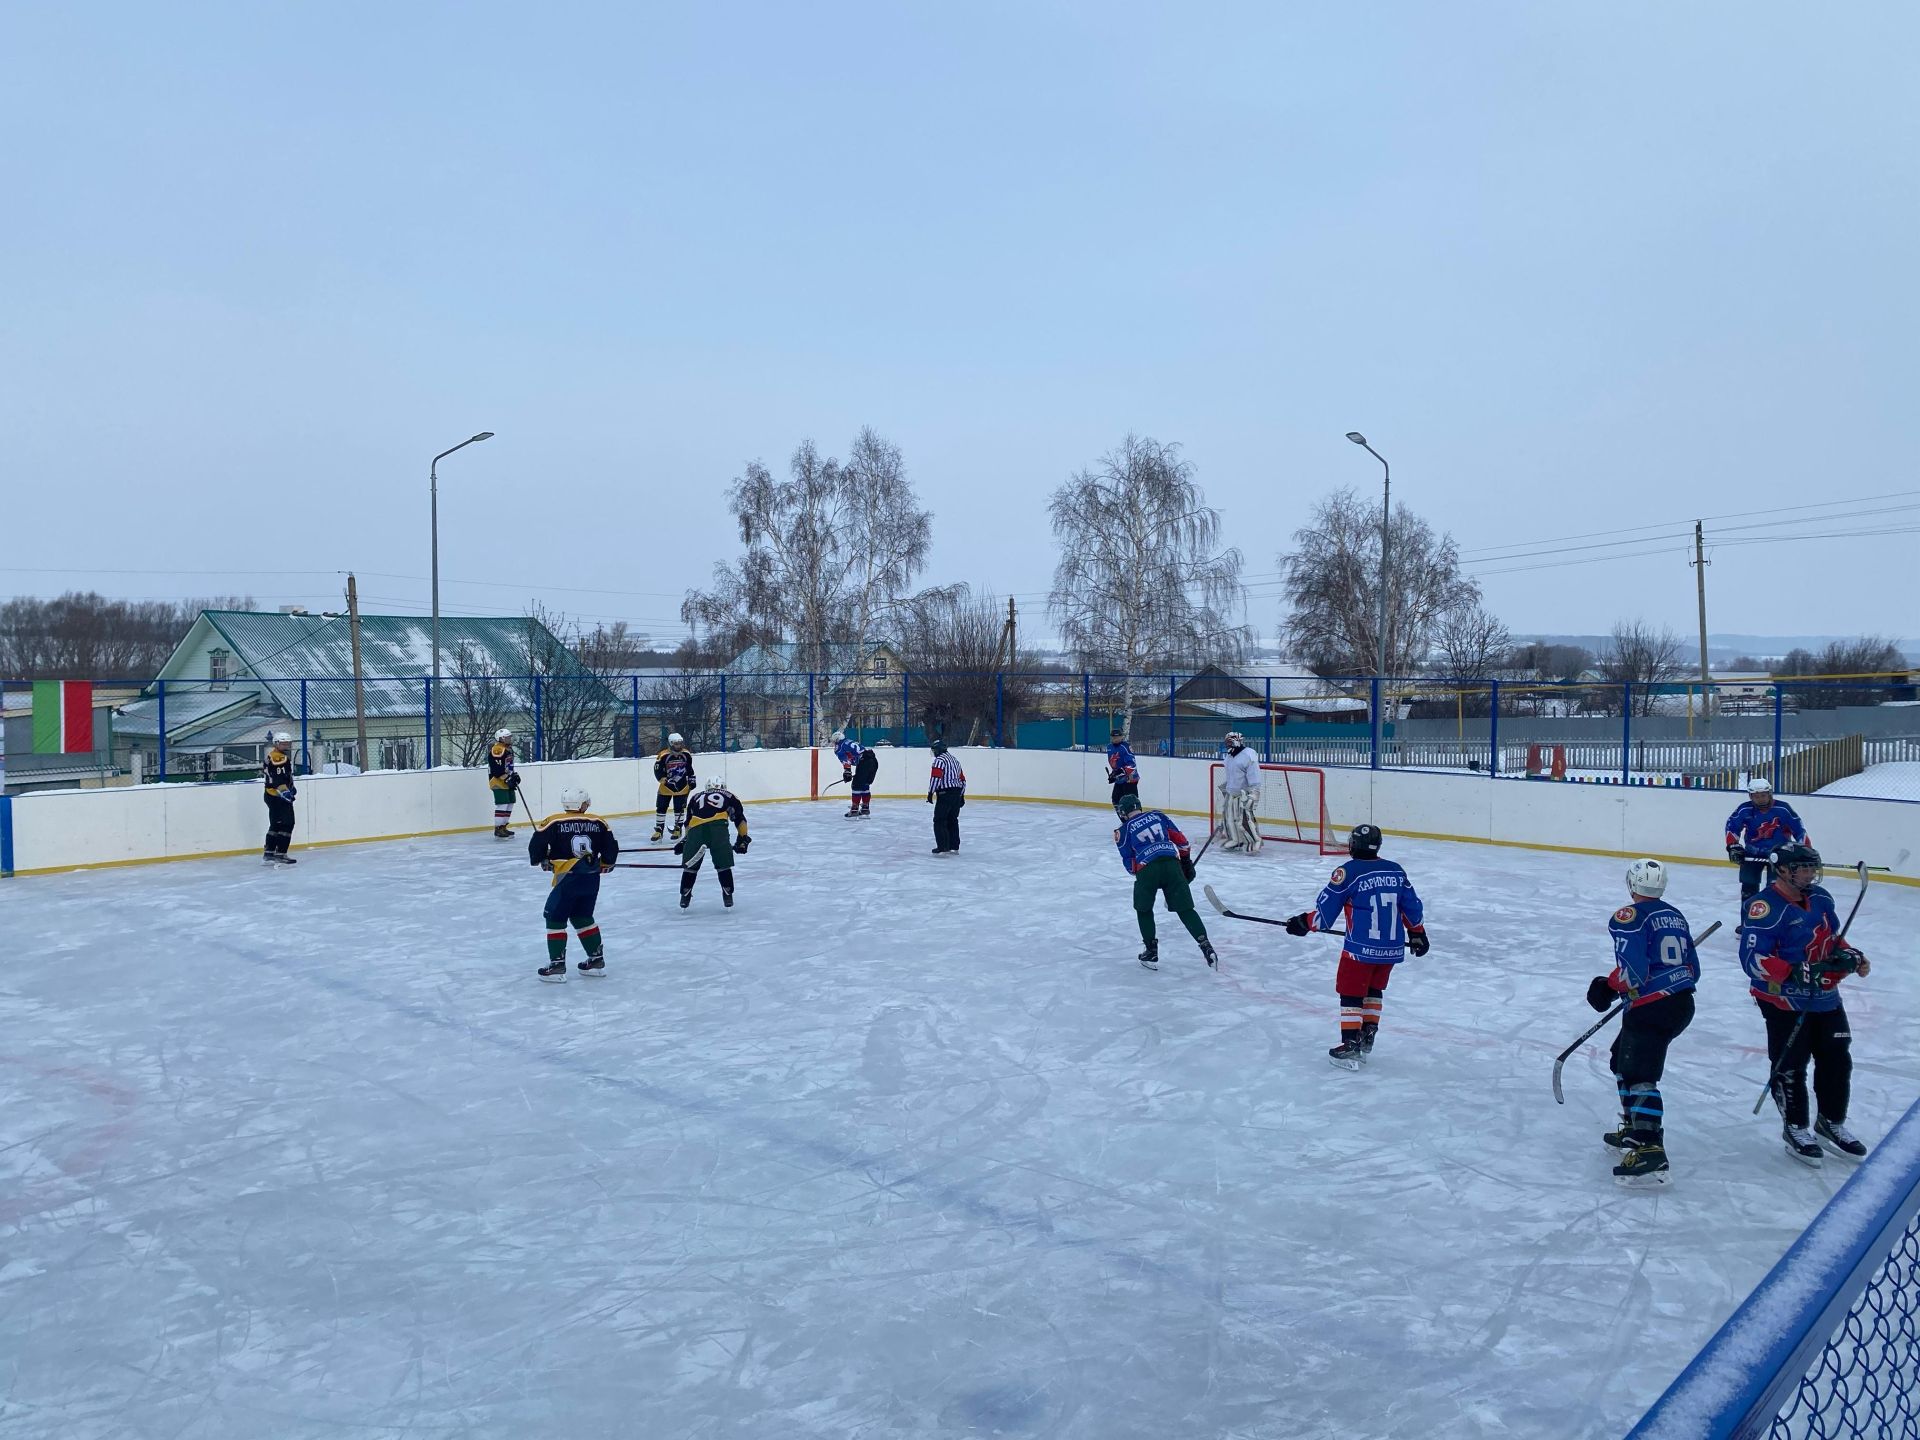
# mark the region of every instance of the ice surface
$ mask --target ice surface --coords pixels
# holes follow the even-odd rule
[[[1333,1069],[1335,940],[1209,917],[1224,965],[1213,975],[1169,916],[1159,974],[1138,967],[1128,887],[1101,811],[980,802],[964,810],[962,855],[933,859],[927,806],[880,801],[870,822],[844,821],[837,803],[756,806],[736,910],[722,911],[711,875],[682,914],[668,872],[618,871],[604,882],[609,979],[540,985],[542,879],[515,845],[482,836],[313,850],[290,872],[227,859],[12,881],[0,895],[0,1437],[598,1436],[1613,1437],[1626,1430],[1846,1177],[1787,1159],[1772,1121],[1747,1114],[1766,1069],[1728,930],[1707,943],[1700,1018],[1676,1046],[1666,1085],[1676,1183],[1660,1194],[1619,1191],[1598,1135],[1614,1114],[1601,1046],[1568,1062],[1566,1107],[1550,1100],[1552,1055],[1591,1021],[1582,991],[1610,961],[1604,922],[1621,899],[1623,861],[1391,839],[1427,899],[1434,953],[1397,974],[1373,1065],[1358,1076]],[[1884,964],[1846,987],[1858,1058],[1852,1128],[1874,1142],[1920,1091],[1920,1059],[1907,1037],[1920,979],[1902,960],[1920,923],[1920,893],[1886,884],[1869,895],[1852,937]],[[1258,860],[1209,854],[1202,873],[1236,909],[1282,916],[1308,903],[1332,861],[1273,845]],[[1671,896],[1699,926],[1734,916],[1732,868],[1673,866]]]

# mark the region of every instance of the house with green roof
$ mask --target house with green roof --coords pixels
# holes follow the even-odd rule
[[[274,730],[286,730],[304,747],[308,768],[413,769],[427,764],[429,727],[434,731],[436,764],[478,765],[497,728],[514,729],[522,756],[556,759],[612,754],[627,737],[626,710],[613,690],[540,622],[526,617],[441,617],[441,681],[433,687],[433,629],[428,616],[360,616],[360,682],[356,690],[350,621],[343,613],[203,611],[141,698],[121,707],[113,720],[117,762],[141,775],[156,776],[164,725],[167,774],[213,776],[257,767]],[[357,712],[364,709],[368,754],[360,755]]]

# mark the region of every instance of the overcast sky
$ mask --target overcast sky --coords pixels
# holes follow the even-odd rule
[[[1379,465],[1341,436],[1363,429],[1395,465],[1395,492],[1470,551],[1491,607],[1517,630],[1600,631],[1625,614],[1692,629],[1695,585],[1680,535],[1699,514],[1725,539],[1864,529],[1848,538],[1716,547],[1708,581],[1715,631],[1920,633],[1915,593],[1920,6],[1898,3],[1132,5],[436,4],[8,6],[1,21],[0,593],[254,594],[263,602],[333,606],[352,567],[371,611],[426,607],[428,458],[477,429],[498,433],[442,465],[443,609],[516,614],[534,590],[550,604],[675,638],[680,595],[738,548],[724,493],[749,458],[780,469],[801,437],[839,454],[863,423],[896,441],[937,521],[931,581],[1019,596],[1031,633],[1046,633],[1047,492],[1131,431],[1181,443],[1246,562],[1257,629],[1278,628],[1277,555],[1314,499],[1343,484],[1378,495]],[[1502,547],[1635,527],[1657,553],[1566,567],[1610,549],[1501,561]]]

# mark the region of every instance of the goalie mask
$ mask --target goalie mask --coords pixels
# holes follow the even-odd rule
[[[1224,742],[1231,753],[1237,753],[1246,746],[1246,739],[1239,731],[1229,731],[1224,738]]]

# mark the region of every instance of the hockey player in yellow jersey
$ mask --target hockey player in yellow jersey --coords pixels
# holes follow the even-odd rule
[[[703,783],[688,799],[688,835],[674,846],[674,852],[683,855],[680,883],[680,907],[688,909],[698,872],[708,853],[712,854],[724,905],[730,908],[734,902],[733,860],[735,852],[745,855],[751,843],[741,802],[717,778]],[[738,834],[730,841],[727,821],[732,820]]]
[[[653,769],[658,785],[656,804],[656,822],[650,838],[654,841],[661,839],[666,823],[665,817],[670,803],[675,815],[671,838],[678,841],[684,833],[688,796],[695,784],[694,759],[679,732],[668,735],[668,746],[657,753]]]
[[[494,835],[499,838],[511,838],[513,832],[509,825],[512,814],[514,794],[520,783],[515,764],[512,731],[503,728],[498,730],[488,753],[488,779],[493,801],[495,822]]]
[[[572,786],[561,793],[562,812],[540,822],[529,840],[529,861],[555,876],[543,912],[547,930],[548,963],[537,971],[539,978],[552,984],[566,981],[566,953],[569,922],[577,933],[585,954],[577,966],[582,976],[597,977],[605,973],[604,948],[594,913],[602,873],[618,859],[619,845],[606,821],[589,813],[591,798],[586,790]]]

